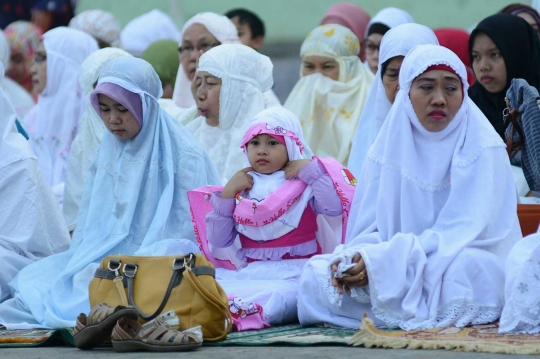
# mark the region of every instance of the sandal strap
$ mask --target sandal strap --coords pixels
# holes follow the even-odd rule
[[[82,313],[77,317],[76,324],[76,325],[73,332],[74,335],[81,331],[83,329],[87,326],[88,319],[86,315],[87,314]]]

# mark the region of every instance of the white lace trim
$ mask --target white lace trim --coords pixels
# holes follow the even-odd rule
[[[499,318],[502,311],[502,307],[494,306],[486,306],[480,305],[472,298],[459,298],[451,301],[445,305],[443,309],[439,309],[436,318],[423,320],[415,317],[404,321],[402,316],[395,313],[391,313],[380,308],[382,303],[377,303],[372,309],[375,316],[390,327],[398,327],[404,330],[422,330],[448,326],[463,327],[470,324],[474,325],[487,324],[495,321]],[[374,297],[374,302],[378,301]]]

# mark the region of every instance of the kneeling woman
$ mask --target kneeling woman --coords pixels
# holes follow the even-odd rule
[[[10,284],[16,296],[0,305],[0,323],[9,328],[48,327],[57,328],[74,325],[78,313],[89,312],[88,285],[100,261],[109,254],[164,255],[197,251],[187,200],[187,190],[217,182],[218,178],[209,158],[196,140],[161,109],[156,99],[161,97],[162,87],[157,74],[146,61],[130,57],[123,57],[110,61],[103,70],[96,88],[92,95],[92,105],[99,114],[108,130],[104,135],[98,151],[89,169],[72,243],[67,252],[52,256],[24,268]]]
[[[304,267],[299,293],[299,319],[302,324],[326,322],[339,326],[357,328],[364,312],[371,316],[379,326],[400,327],[406,330],[487,323],[498,319],[503,305],[504,273],[504,258],[510,249],[521,237],[516,211],[517,201],[513,179],[504,144],[487,119],[467,95],[467,73],[464,65],[452,51],[436,45],[420,45],[405,57],[399,76],[400,89],[392,108],[375,142],[370,150],[359,181],[363,186],[357,190],[352,207],[353,216],[348,227],[346,245],[337,248],[333,255],[315,257]]]

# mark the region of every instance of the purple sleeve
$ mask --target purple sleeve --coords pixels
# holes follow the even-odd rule
[[[233,214],[236,204],[235,199],[225,199],[221,198],[221,192],[214,192],[211,197],[211,201],[213,208],[211,212],[207,214],[205,218],[207,239],[210,244],[218,248],[225,248],[231,246],[234,242],[238,233],[234,225]]]
[[[314,196],[312,204],[315,213],[331,216],[338,216],[342,214],[342,206],[341,201],[330,177],[317,159],[314,159],[299,172],[298,177],[306,183],[312,188]]]

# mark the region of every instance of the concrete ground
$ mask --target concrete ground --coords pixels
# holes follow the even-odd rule
[[[431,359],[435,358],[446,359],[501,359],[505,358],[520,359],[530,358],[534,356],[518,355],[514,356],[508,355],[500,355],[481,353],[464,353],[441,350],[412,350],[402,349],[398,350],[384,349],[370,349],[347,347],[277,347],[205,347],[193,352],[177,353],[150,353],[146,352],[130,353],[116,353],[111,349],[99,349],[88,351],[81,351],[75,348],[57,347],[13,349],[0,349],[0,358],[35,358],[44,359],[99,358],[116,359],[123,358],[147,358],[153,355],[159,355],[160,359],[187,357],[191,359],[217,359],[232,358],[237,359],[296,358],[305,358],[316,359],[320,358],[353,359],[369,358],[374,359]]]

